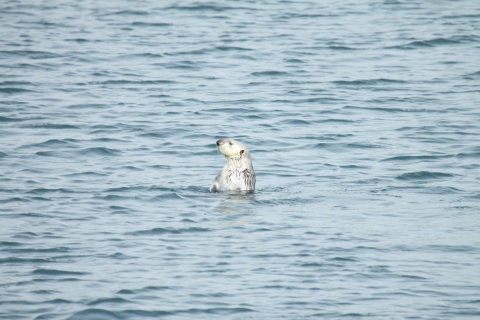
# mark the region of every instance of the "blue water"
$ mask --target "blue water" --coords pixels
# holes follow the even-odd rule
[[[480,306],[480,1],[144,1],[4,1],[0,6],[0,319],[10,319],[407,319],[479,319]],[[249,147],[258,179],[255,194],[209,194],[209,186],[226,161],[215,149],[216,139],[235,138]]]

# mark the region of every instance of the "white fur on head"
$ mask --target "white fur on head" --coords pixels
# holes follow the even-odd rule
[[[249,157],[248,150],[242,143],[231,139],[224,139],[222,140],[218,140],[217,143],[218,150],[224,155],[227,159],[238,158],[247,154],[248,154]]]

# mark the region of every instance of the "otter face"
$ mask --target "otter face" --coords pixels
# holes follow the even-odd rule
[[[224,139],[222,140],[218,140],[216,143],[218,150],[228,159],[241,157],[244,153],[248,151],[244,145],[234,140],[230,139]]]

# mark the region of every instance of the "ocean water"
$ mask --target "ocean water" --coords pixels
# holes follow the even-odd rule
[[[480,1],[8,1],[0,3],[0,319],[440,319],[478,319],[480,315]],[[257,188],[254,194],[211,194],[208,187],[226,162],[214,146],[219,138],[234,138],[249,146],[257,176]]]

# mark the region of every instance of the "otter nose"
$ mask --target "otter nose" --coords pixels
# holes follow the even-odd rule
[[[219,146],[220,146],[222,140],[217,140],[216,145]]]

